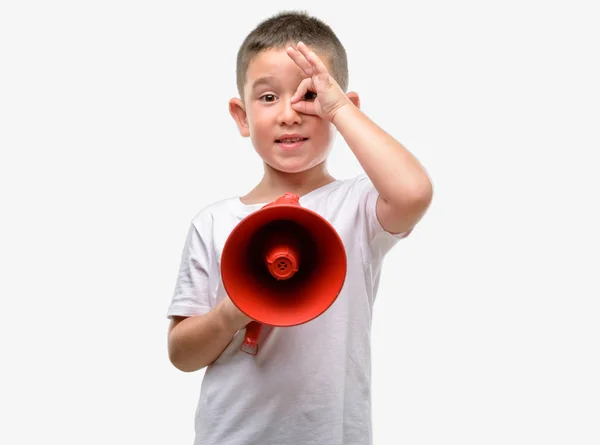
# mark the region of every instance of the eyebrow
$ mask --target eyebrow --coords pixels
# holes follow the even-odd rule
[[[252,89],[253,90],[262,85],[266,85],[270,84],[276,80],[275,76],[269,75],[268,76],[264,76],[260,77],[253,82],[251,87]]]

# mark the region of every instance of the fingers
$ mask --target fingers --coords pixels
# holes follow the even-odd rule
[[[290,57],[302,70],[307,77],[312,77],[314,70],[312,66],[304,56],[304,55],[297,50],[289,46],[286,51]]]
[[[301,113],[308,114],[317,114],[315,110],[315,103],[312,101],[302,100],[306,94],[312,90],[312,80],[309,78],[305,78],[300,84],[298,88],[294,94],[291,99],[291,105],[293,109]]]
[[[324,64],[314,51],[310,50],[303,42],[298,42],[297,49],[299,50],[315,71],[314,73],[319,74],[328,74],[327,69]]]
[[[287,47],[287,53],[309,78],[316,74],[328,74],[327,68],[315,52],[310,50],[303,42],[298,42],[296,49],[292,47]]]
[[[300,101],[306,94],[308,91],[312,91],[311,87],[312,85],[312,79],[308,78],[304,78],[301,82],[293,96],[292,95],[291,102],[294,103]]]

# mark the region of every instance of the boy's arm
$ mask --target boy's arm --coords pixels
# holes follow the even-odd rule
[[[291,99],[292,107],[298,112],[316,115],[333,123],[344,138],[380,195],[377,201],[377,217],[383,228],[390,233],[402,233],[411,229],[421,219],[432,199],[433,187],[423,167],[401,144],[375,124],[352,103],[350,95],[346,95],[337,83],[329,74],[327,68],[320,58],[302,42],[298,42],[296,47],[288,47],[287,52],[306,76]],[[312,100],[303,99],[309,91],[317,94]],[[354,98],[358,106],[358,97]]]
[[[242,329],[252,320],[239,311],[233,304],[229,298],[225,298],[210,311],[206,314],[188,317],[173,317],[168,334],[168,348],[170,360],[175,367],[184,372],[191,372],[199,370],[215,361],[229,344],[237,331]]]
[[[356,157],[379,194],[376,209],[379,222],[386,231],[397,234],[411,230],[423,216],[430,204],[433,192],[432,184],[426,172],[417,159],[395,139],[379,127],[357,108],[351,102],[337,109],[332,121]]]

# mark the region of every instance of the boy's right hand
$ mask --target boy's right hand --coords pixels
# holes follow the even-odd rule
[[[228,296],[224,296],[226,297],[218,304],[219,311],[223,321],[227,327],[233,330],[241,330],[245,328],[248,324],[254,320],[246,315],[238,309]]]

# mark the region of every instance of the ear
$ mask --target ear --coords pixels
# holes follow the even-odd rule
[[[360,109],[360,99],[357,93],[355,92],[351,92],[347,93],[347,96],[356,107]]]
[[[231,115],[234,119],[238,127],[240,133],[242,137],[249,137],[250,133],[248,121],[244,103],[240,99],[236,98],[232,98],[229,102],[229,110]]]

